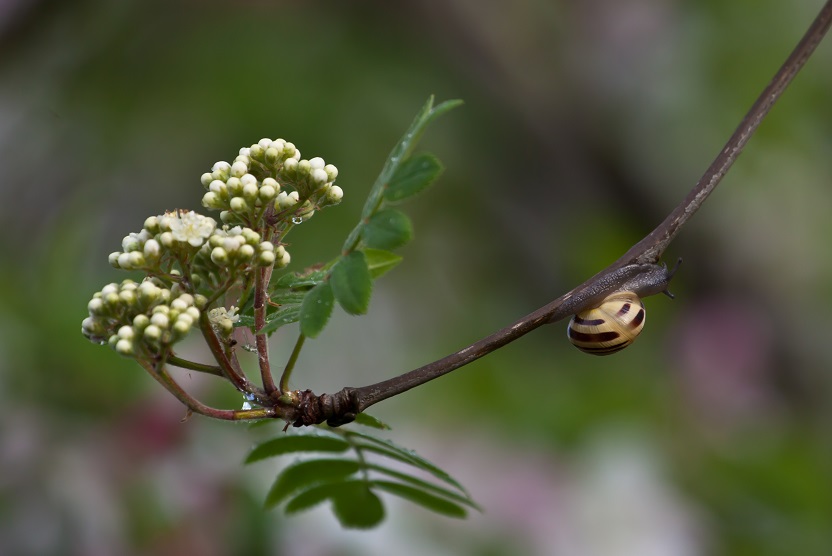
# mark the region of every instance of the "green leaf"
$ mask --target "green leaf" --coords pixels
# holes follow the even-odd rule
[[[400,483],[388,481],[371,481],[371,485],[420,505],[435,512],[452,517],[463,518],[467,515],[467,511],[460,505],[445,498],[439,497],[420,489]]]
[[[378,429],[387,430],[391,430],[391,427],[377,418],[370,415],[362,412],[363,413],[357,413],[354,422],[361,425]]]
[[[384,194],[385,201],[390,203],[402,201],[421,192],[434,182],[443,171],[443,167],[437,158],[426,152],[409,158],[397,168]]]
[[[351,481],[345,483],[332,498],[333,506],[333,511],[343,527],[365,529],[378,525],[384,518],[385,514],[384,507],[379,497],[371,490],[365,481]]]
[[[477,510],[482,511],[479,505],[474,502],[471,498],[460,494],[456,492],[426,481],[417,477],[406,474],[396,470],[372,463],[367,463],[364,467],[397,479],[414,487],[431,492],[436,495],[448,498]]]
[[[306,336],[312,338],[317,337],[328,321],[332,312],[334,301],[332,289],[329,283],[324,282],[319,284],[310,290],[306,295],[301,305],[299,319],[301,332]]]
[[[413,236],[413,228],[410,219],[403,213],[394,209],[385,209],[373,215],[364,226],[361,237],[364,244],[371,248],[391,250],[402,246],[411,240]]]
[[[372,280],[364,253],[359,251],[355,251],[350,253],[335,264],[330,277],[330,283],[335,298],[347,313],[354,315],[366,313],[369,303],[372,287]]]
[[[302,272],[293,272],[282,275],[274,284],[276,289],[282,288],[291,289],[308,289],[324,281],[327,273],[325,266],[314,270],[306,270]]]
[[[249,454],[244,463],[248,464],[268,458],[295,452],[345,452],[351,445],[345,440],[336,436],[310,435],[285,435],[264,442],[256,446]]]
[[[355,431],[345,431],[342,433],[349,436],[353,441],[358,440],[357,444],[364,449],[404,462],[421,469],[427,472],[446,483],[456,488],[468,497],[468,493],[463,486],[454,479],[446,472],[420,456],[413,451],[399,446],[388,440]]]
[[[365,255],[372,279],[376,279],[392,269],[400,263],[403,259],[402,257],[389,251],[370,248],[365,248],[361,250]]]
[[[301,304],[282,305],[276,312],[267,315],[267,323],[258,333],[270,334],[281,327],[299,321]]]
[[[293,494],[313,484],[335,482],[358,471],[359,467],[359,461],[339,459],[317,459],[297,463],[287,467],[278,475],[268,493],[264,504],[266,508],[272,508]]]
[[[334,482],[321,484],[308,489],[302,492],[290,500],[286,505],[284,509],[285,513],[289,515],[309,509],[337,495],[338,490],[342,487],[343,482]]]
[[[369,488],[365,481],[353,480],[341,482],[320,484],[304,491],[292,499],[285,505],[286,514],[293,514],[313,507],[328,499],[333,502],[333,510],[342,525],[349,528],[367,528],[375,526],[384,519],[384,509],[380,499]]]

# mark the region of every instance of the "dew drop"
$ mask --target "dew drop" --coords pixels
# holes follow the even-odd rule
[[[245,401],[242,405],[241,409],[244,410],[251,410],[252,408],[251,404],[247,401]]]
[[[293,224],[300,224],[303,222],[303,218],[299,216],[295,216],[291,218]]]

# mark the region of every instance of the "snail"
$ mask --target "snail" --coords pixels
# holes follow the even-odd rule
[[[567,331],[568,338],[573,345],[582,351],[595,355],[607,355],[618,352],[632,343],[643,329],[646,315],[641,298],[658,293],[663,293],[673,298],[667,287],[682,260],[680,259],[671,271],[665,265],[647,264],[634,264],[625,266],[613,272],[598,288],[578,293],[572,301],[576,306],[582,306],[570,320]],[[606,293],[610,287],[619,286],[611,293]]]

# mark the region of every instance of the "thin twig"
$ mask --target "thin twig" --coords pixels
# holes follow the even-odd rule
[[[399,376],[374,384],[358,388],[346,388],[334,395],[317,396],[318,403],[308,403],[309,407],[327,406],[309,419],[301,419],[295,424],[308,424],[329,419],[330,424],[342,424],[351,420],[350,416],[374,404],[444,375],[477,359],[517,339],[547,322],[553,322],[569,316],[572,308],[569,302],[572,297],[606,280],[613,271],[631,263],[656,263],[672,240],[723,178],[765,116],[811,55],[829,28],[832,21],[832,0],[828,0],[799,43],[752,106],[724,147],[687,196],[659,226],[611,265],[569,292],[508,326],[455,353]]]
[[[281,392],[289,392],[289,380],[293,369],[304,343],[306,336],[302,333],[300,333],[297,340],[291,355],[287,362],[280,379],[280,388]]]
[[[220,377],[224,377],[222,370],[219,366],[213,365],[209,365],[186,360],[174,355],[170,355],[167,360],[169,364],[182,368],[213,375]]]
[[[212,418],[224,420],[246,420],[270,418],[275,418],[277,414],[276,410],[270,407],[245,410],[224,410],[208,406],[199,401],[182,389],[166,370],[164,361],[160,361],[154,365],[150,361],[138,359],[138,361],[148,372],[152,376],[192,412]]]
[[[252,395],[256,404],[263,405],[271,405],[269,396],[246,378],[242,372],[239,362],[234,354],[227,356],[224,346],[215,333],[205,312],[200,315],[199,326],[214,358],[218,363],[224,377],[229,380],[236,389],[245,395]]]
[[[270,273],[267,275],[268,268],[257,268],[255,272],[254,310],[255,330],[259,331],[265,327],[266,323],[266,301],[267,297],[266,290]],[[278,390],[272,375],[269,361],[268,342],[267,334],[256,332],[255,337],[259,367],[263,385],[266,393],[270,395]]]

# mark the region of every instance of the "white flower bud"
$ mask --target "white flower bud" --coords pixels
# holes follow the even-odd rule
[[[118,264],[118,258],[122,253],[117,251],[112,253],[108,256],[108,261],[110,265],[116,268],[120,268]]]
[[[329,190],[327,194],[327,200],[333,203],[338,203],[342,200],[343,196],[343,190],[338,186],[333,185]]]
[[[186,335],[190,330],[192,326],[192,322],[187,315],[182,315],[173,325],[173,330],[175,334],[182,336]],[[184,321],[181,317],[182,317],[187,317]]]
[[[275,265],[279,268],[283,268],[289,265],[291,260],[291,257],[287,250],[286,252],[284,252],[282,257],[278,260],[277,260]]]
[[[201,202],[204,207],[211,209],[215,209],[220,207],[221,205],[217,196],[216,193],[208,191],[210,192],[205,193],[203,197]]]
[[[117,293],[119,290],[119,285],[115,283],[109,283],[101,289],[100,293],[102,297],[106,296],[112,293]]]
[[[251,174],[244,174],[240,179],[241,184],[245,186],[245,185],[250,184],[257,185],[257,180],[255,176]]]
[[[182,299],[182,296],[179,297],[171,302],[171,309],[181,312],[186,310],[189,305],[186,301]]]
[[[126,356],[131,356],[135,353],[133,341],[128,339],[119,339],[115,345],[115,350],[120,354]]]
[[[201,183],[204,187],[208,187],[210,183],[213,179],[213,177],[211,173],[203,173],[200,178]]]
[[[258,196],[262,201],[267,203],[271,201],[276,197],[277,193],[274,187],[267,185],[263,185],[259,190]]]
[[[243,162],[237,161],[232,164],[230,170],[230,175],[233,177],[237,177],[239,178],[245,175],[248,171],[248,167]]]
[[[328,176],[328,181],[333,181],[337,178],[338,174],[338,170],[337,167],[331,164],[327,164],[324,168]]]
[[[174,237],[172,233],[168,231],[161,233],[159,237],[159,243],[166,248],[171,248],[174,244]]]
[[[161,338],[162,330],[158,326],[151,324],[144,329],[143,333],[143,337],[148,340],[153,341],[157,341]]]
[[[268,138],[263,138],[258,141],[258,145],[264,149],[268,149],[272,144],[272,140]]]
[[[141,252],[137,251],[132,251],[134,252],[129,253],[129,263],[131,268],[139,268],[145,266],[145,260],[144,256]]]
[[[312,180],[316,187],[320,187],[324,185],[329,179],[327,173],[321,168],[316,169],[312,169],[310,176]]]
[[[311,159],[310,158],[309,163],[311,168],[314,169],[324,169],[325,165],[323,158],[319,157],[315,157]]]
[[[243,187],[242,195],[245,199],[250,202],[254,202],[258,195],[259,191],[256,183],[246,183]]]
[[[160,312],[155,312],[150,318],[151,324],[163,329],[169,327],[169,319],[168,315]]]
[[[254,256],[255,252],[254,247],[248,244],[244,244],[239,248],[238,252],[241,259],[246,260],[250,260]]]
[[[131,234],[124,237],[122,241],[122,250],[125,252],[135,251],[135,250],[139,249],[139,243],[138,239],[135,234]]]
[[[143,250],[145,257],[152,260],[158,258],[160,254],[161,248],[160,244],[154,239],[149,239],[145,244]]]
[[[311,165],[309,161],[304,159],[299,161],[297,165],[297,171],[304,175],[308,175],[311,171]]]
[[[227,187],[226,182],[219,180],[214,180],[209,183],[208,190],[216,194],[221,194],[221,192],[226,191]]]
[[[287,172],[291,174],[297,169],[298,163],[296,159],[292,158],[288,158],[288,159],[284,161],[283,167],[283,171]]]
[[[275,256],[273,252],[269,251],[263,251],[258,254],[257,261],[258,266],[268,266],[272,265],[275,261]]]
[[[195,321],[199,320],[200,316],[200,311],[195,306],[191,306],[186,309],[185,314],[186,314],[190,315],[193,321]],[[199,302],[198,298],[196,301]]]
[[[225,183],[226,189],[226,194],[231,197],[235,196],[239,196],[242,192],[243,188],[243,184],[240,178],[236,177],[232,177]]]
[[[134,330],[142,331],[150,324],[150,320],[148,316],[144,314],[139,314],[134,318],[132,323]]]
[[[123,325],[118,329],[117,335],[121,338],[131,340],[135,337],[135,331],[131,326],[127,325]]]
[[[249,211],[249,207],[244,198],[242,197],[233,197],[229,203],[229,207],[233,212],[240,213],[244,213]]]
[[[272,146],[268,148],[265,152],[265,159],[268,164],[274,164],[278,159],[280,155],[280,151]]]
[[[227,251],[220,247],[217,247],[212,250],[211,255],[211,260],[219,266],[225,266],[228,262],[228,255]]]
[[[244,147],[239,150],[239,155],[250,156],[250,148],[246,147]]]
[[[260,235],[252,229],[248,228],[243,228],[240,233],[244,239],[246,243],[255,246],[259,244],[261,240]]]
[[[121,253],[118,258],[117,261],[119,268],[126,269],[130,269],[130,253]]]
[[[267,150],[257,144],[255,144],[250,147],[249,152],[249,156],[257,160],[262,160]]]
[[[212,166],[212,172],[217,172],[221,173],[228,174],[230,170],[230,164],[225,161],[219,161]]]
[[[94,298],[89,301],[87,309],[91,315],[101,314],[104,309],[104,304],[101,298]]]
[[[259,250],[262,252],[273,252],[275,248],[274,244],[268,241],[264,241],[266,242],[261,242],[259,245]]]
[[[148,231],[151,234],[155,234],[160,231],[160,227],[159,218],[156,216],[151,216],[146,219],[143,225],[143,229]]]
[[[119,297],[124,304],[131,306],[136,303],[137,297],[133,290],[124,290],[119,293]]]

